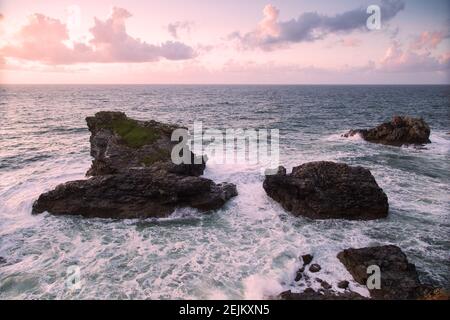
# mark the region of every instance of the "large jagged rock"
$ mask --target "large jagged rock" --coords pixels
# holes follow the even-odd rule
[[[121,112],[101,112],[92,117],[88,117],[87,121],[91,134],[91,153],[94,158],[92,165],[87,174],[94,176],[89,179],[68,182],[58,186],[53,190],[40,195],[33,205],[32,213],[37,214],[46,211],[53,214],[80,215],[87,217],[114,218],[132,218],[165,217],[179,207],[192,207],[204,212],[220,208],[229,199],[237,195],[236,186],[229,183],[216,184],[212,180],[200,177],[205,167],[205,163],[175,165],[171,162],[170,155],[174,143],[170,141],[171,134],[177,127],[152,121],[144,122],[131,119]],[[191,159],[197,158],[190,150]]]
[[[147,168],[145,169],[131,169],[125,173],[92,177],[87,180],[72,181],[58,186],[53,190],[43,194],[39,198],[33,205],[33,213],[39,213],[47,211],[53,214],[80,215],[87,217],[114,218],[133,218],[166,217],[178,207],[190,207],[205,211],[217,209],[224,205],[226,201],[237,194],[235,185],[226,183],[216,184],[209,179],[192,176],[180,176],[157,169]]]
[[[293,168],[291,175],[286,173],[286,168],[280,167],[276,175],[266,175],[263,187],[268,195],[283,206],[287,210],[298,216],[304,216],[315,219],[337,219],[368,220],[387,217],[388,213],[388,200],[386,195],[376,182],[369,170],[361,167],[352,167],[345,164],[323,161],[307,163]]]
[[[390,299],[402,300],[409,299],[420,299],[434,296],[433,295],[435,288],[421,284],[414,264],[408,262],[406,255],[397,246],[391,245],[372,247],[357,249],[348,249],[344,250],[337,255],[338,259],[342,262],[357,283],[367,285],[367,279],[371,275],[367,273],[367,268],[372,265],[377,265],[380,269],[381,282],[380,289],[369,289],[372,298],[385,300]]]
[[[195,155],[191,152],[191,164],[185,164],[175,165],[171,160],[171,152],[173,147],[177,142],[171,142],[171,135],[174,130],[182,127],[165,124],[154,121],[140,121],[129,118],[122,112],[97,112],[94,117],[86,117],[88,127],[91,133],[90,141],[91,145],[91,156],[94,157],[91,168],[88,170],[87,175],[92,176],[110,174],[114,174],[124,172],[131,168],[157,166],[173,173],[198,176],[202,174],[205,168],[205,163],[203,159],[198,158],[199,164],[195,164]]]
[[[431,143],[429,138],[430,134],[430,128],[426,122],[422,119],[418,118],[395,116],[391,122],[384,123],[372,129],[361,129],[351,130],[342,136],[346,137],[350,137],[358,134],[365,140],[370,142],[383,144],[387,145],[398,146],[414,144],[418,144],[418,145]]]

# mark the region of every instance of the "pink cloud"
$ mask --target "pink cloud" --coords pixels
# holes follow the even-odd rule
[[[70,64],[88,62],[108,63],[117,62],[143,62],[156,61],[162,58],[173,60],[191,59],[195,56],[194,49],[180,42],[174,41],[168,41],[158,45],[150,44],[128,35],[126,31],[125,20],[132,16],[126,9],[114,7],[109,17],[103,21],[97,18],[94,19],[94,25],[90,30],[93,38],[88,44],[77,42],[73,43],[71,48],[64,43],[69,41],[67,26],[58,20],[39,14],[35,14],[30,17],[27,25],[23,26],[15,36],[15,44],[10,44],[0,49],[0,54],[9,57],[42,62],[46,64]]]
[[[436,49],[437,46],[445,39],[449,37],[449,35],[444,32],[440,31],[428,32],[430,31],[426,31],[421,34],[421,35],[417,37],[413,43],[411,44],[411,48],[416,50],[423,49]]]
[[[344,38],[339,41],[339,45],[340,44],[345,47],[359,47],[362,43],[363,42],[359,39],[355,38]]]
[[[393,72],[429,72],[446,70],[450,68],[449,59],[442,58],[440,59],[433,56],[428,52],[424,53],[419,53],[412,50],[404,51],[399,43],[395,41],[387,50],[384,57],[380,60],[380,69],[384,71]]]
[[[255,29],[242,34],[237,31],[231,34],[228,38],[238,40],[243,48],[247,48],[251,49],[257,47],[267,50],[273,50],[290,44],[304,42],[312,42],[324,39],[327,35],[336,34],[349,33],[353,31],[367,31],[366,23],[369,16],[367,13],[366,8],[360,7],[332,15],[321,14],[315,11],[302,13],[296,18],[284,21],[278,21],[279,10],[271,4],[264,6],[263,13],[263,18]],[[405,5],[403,0],[381,0],[380,5],[384,23],[392,20],[400,11],[404,10]]]

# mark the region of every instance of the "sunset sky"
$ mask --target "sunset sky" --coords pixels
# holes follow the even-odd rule
[[[343,0],[339,1],[309,0],[196,1],[166,0],[157,1],[117,0],[94,1],[58,0],[0,0],[0,83],[176,83],[325,84],[369,84],[450,83],[450,0]],[[367,7],[373,4],[381,6],[381,30],[370,30],[366,27]]]

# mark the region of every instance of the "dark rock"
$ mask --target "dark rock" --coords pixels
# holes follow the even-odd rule
[[[295,281],[297,282],[301,280],[302,278],[302,271],[298,270],[295,277]]]
[[[279,170],[280,174],[266,176],[263,185],[267,194],[282,205],[286,210],[292,212],[296,217],[300,215],[315,219],[337,219],[368,220],[382,218],[388,216],[388,200],[386,195],[378,185],[370,171],[361,167],[352,167],[344,164],[322,161],[307,163],[294,168],[291,174],[283,174],[283,170]]]
[[[394,116],[391,122],[384,123],[372,129],[363,129],[351,130],[342,136],[349,137],[359,134],[365,140],[370,142],[396,146],[415,144],[424,144],[431,143],[429,138],[430,134],[430,129],[427,123],[423,119],[407,117]]]
[[[356,249],[350,249],[344,250],[337,255],[338,258],[344,265],[358,284],[366,285],[369,274],[367,274],[367,268],[372,265],[376,265],[380,267],[381,275],[381,289],[369,289],[372,298],[377,299],[417,299],[423,291],[423,287],[420,282],[414,265],[408,262],[406,255],[398,247],[391,245]]]
[[[318,264],[313,264],[309,267],[309,271],[313,273],[316,273],[320,271],[321,270],[321,266]]]
[[[204,211],[218,209],[230,198],[237,195],[236,187],[230,183],[216,184],[208,179],[192,176],[181,176],[152,168],[145,169],[130,169],[125,173],[92,177],[87,180],[72,181],[58,186],[53,190],[41,195],[33,205],[33,213],[35,214],[47,211],[53,214],[80,215],[87,217],[116,218],[133,218],[164,217],[170,214],[178,207],[192,207]]]
[[[303,255],[301,256],[303,263],[304,267],[305,266],[311,263],[313,259],[313,256],[310,254],[305,254],[307,255]]]
[[[345,280],[341,280],[343,281],[339,281],[337,285],[338,288],[343,289],[347,289],[349,286],[349,282]]]
[[[331,289],[332,287],[328,282],[324,281],[322,281],[321,284],[322,287],[327,290]]]
[[[339,293],[328,290],[321,292],[317,292],[310,288],[307,288],[304,292],[298,293],[294,293],[289,290],[281,293],[278,297],[282,300],[365,300],[368,299],[354,292],[349,292]]]
[[[41,195],[33,205],[32,213],[35,214],[47,211],[54,214],[81,215],[87,217],[116,218],[165,217],[179,207],[192,207],[204,212],[220,208],[229,199],[237,195],[236,186],[229,183],[217,184],[208,179],[199,177],[205,168],[205,163],[176,165],[172,163],[170,155],[174,144],[171,140],[172,131],[179,128],[154,121],[139,121],[131,119],[121,112],[99,112],[95,116],[86,118],[91,135],[91,154],[94,158],[92,165],[87,174],[94,176],[87,180],[72,181],[58,186],[53,190]],[[189,150],[191,159],[196,159],[195,155]]]
[[[122,112],[97,112],[94,117],[87,117],[86,121],[91,134],[90,140],[91,146],[91,155],[94,159],[91,168],[87,171],[87,176],[105,175],[125,172],[131,168],[157,166],[164,169],[169,172],[184,175],[191,175],[198,176],[202,174],[205,168],[205,164],[204,160],[199,158],[199,164],[194,163],[196,156],[190,151],[191,164],[185,164],[175,165],[171,160],[171,154],[173,146],[179,142],[171,142],[171,136],[173,131],[182,127],[165,124],[155,121],[140,121],[129,118]]]
[[[6,264],[7,262],[7,261],[4,257],[0,257],[0,264]]]

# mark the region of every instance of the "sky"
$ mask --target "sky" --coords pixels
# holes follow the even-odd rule
[[[83,1],[69,0],[0,0],[0,83],[59,84],[65,83],[96,84],[450,84],[450,1],[446,0],[279,0],[251,1],[165,0],[158,1],[116,0]],[[367,11],[368,7],[374,5],[380,10],[379,21],[375,11]]]

